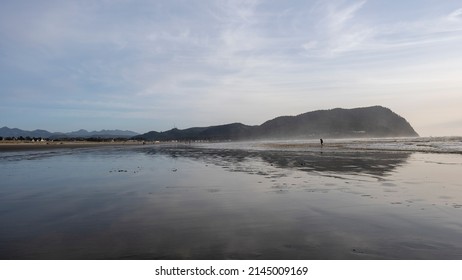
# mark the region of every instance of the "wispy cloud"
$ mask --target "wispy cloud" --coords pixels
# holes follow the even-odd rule
[[[319,20],[316,27],[316,39],[311,38],[300,45],[306,51],[302,54],[308,57],[320,57],[333,58],[353,52],[378,52],[399,50],[441,42],[460,40],[462,28],[462,9],[457,9],[446,15],[436,15],[432,17],[422,18],[399,19],[392,22],[383,22],[379,20],[363,19],[358,13],[368,5],[368,1],[359,1],[348,4],[341,2],[328,3],[318,6],[317,13],[322,15]],[[378,13],[376,19],[381,19]]]
[[[460,8],[450,13],[447,17],[447,18],[449,21],[460,22],[458,23],[462,22],[462,8]]]
[[[300,46],[307,52],[303,55],[310,56],[332,57],[350,51],[356,50],[374,34],[373,29],[368,26],[357,19],[357,14],[367,2],[365,1],[358,1],[346,4],[342,2],[327,2],[317,5],[314,14],[318,19],[314,28],[310,33],[315,35],[315,39],[311,38]]]

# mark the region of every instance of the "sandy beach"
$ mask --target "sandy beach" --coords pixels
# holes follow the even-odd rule
[[[112,142],[102,142],[80,141],[48,141],[42,142],[8,141],[0,141],[0,152],[5,151],[16,151],[39,150],[53,149],[74,148],[80,148],[99,147],[122,146],[127,146],[142,145],[143,143],[138,141]]]
[[[10,150],[0,154],[0,225],[0,259],[462,259],[462,184],[459,176],[462,159],[459,154],[400,151],[362,150],[310,147],[262,147],[262,143],[189,144],[91,146],[87,149]]]

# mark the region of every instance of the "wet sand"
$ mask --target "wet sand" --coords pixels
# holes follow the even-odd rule
[[[32,142],[10,141],[0,141],[0,152],[15,151],[39,150],[56,149],[79,148],[100,147],[119,146],[123,146],[142,145],[142,142],[100,142],[82,141],[74,142],[66,141],[44,142]]]
[[[342,149],[319,149],[277,148],[253,149],[250,143],[240,149],[230,148],[234,144],[218,145],[171,145],[119,146],[85,149],[10,151],[1,153],[0,214],[0,259],[462,259],[462,184],[459,176],[462,159],[460,155],[395,151],[391,152]]]

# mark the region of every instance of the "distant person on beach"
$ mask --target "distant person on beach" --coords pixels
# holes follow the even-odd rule
[[[324,142],[322,138],[321,137],[320,142],[321,146],[323,146],[323,142]]]

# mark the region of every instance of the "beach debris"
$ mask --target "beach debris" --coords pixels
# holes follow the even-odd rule
[[[113,169],[108,171],[110,172],[108,173],[114,173],[112,172],[117,173],[124,173],[128,172],[128,170],[122,169]]]
[[[172,172],[176,172],[177,170],[178,169],[174,168],[173,167]]]

